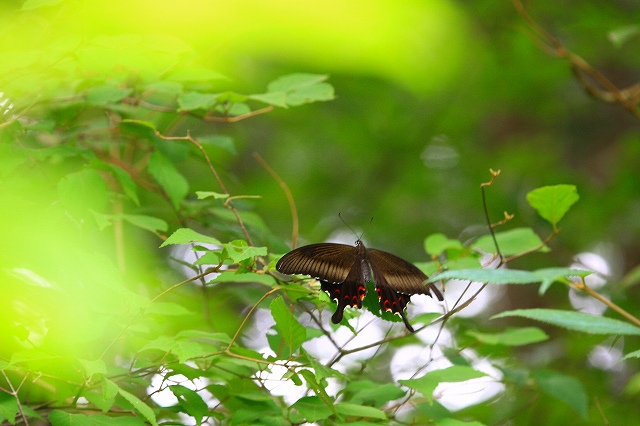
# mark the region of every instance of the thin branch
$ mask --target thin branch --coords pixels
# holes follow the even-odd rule
[[[299,227],[297,211],[294,198],[288,186],[284,180],[274,171],[258,153],[254,152],[253,156],[271,176],[278,184],[284,192],[289,204],[291,214],[293,223],[292,234],[292,249],[296,249],[297,243],[298,231]]]
[[[589,295],[607,306],[618,313],[637,326],[640,327],[640,319],[639,319],[611,301],[607,299],[586,285],[583,277],[581,282],[575,282],[569,285],[578,291],[583,291]]]

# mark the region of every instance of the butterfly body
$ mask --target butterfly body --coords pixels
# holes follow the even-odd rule
[[[435,295],[439,300],[443,300],[442,294],[433,284],[423,285],[428,277],[414,265],[404,259],[380,250],[366,248],[359,239],[355,247],[343,244],[327,243],[314,244],[298,248],[283,256],[275,266],[278,271],[287,274],[307,274],[321,281],[321,288],[329,294],[330,298],[336,301],[338,306],[332,317],[334,324],[342,321],[344,309],[348,306],[362,308],[362,302],[366,294],[366,282],[373,280],[382,309],[399,315],[409,331],[414,331],[403,312],[412,294],[422,294]]]

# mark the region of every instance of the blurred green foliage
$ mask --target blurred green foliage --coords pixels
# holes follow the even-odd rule
[[[638,118],[620,105],[590,97],[565,58],[556,57],[508,2],[423,0],[367,3],[335,0],[316,4],[286,0],[258,3],[193,0],[171,3],[120,0],[97,4],[73,1],[28,0],[0,3],[0,219],[2,226],[1,271],[0,420],[107,425],[125,412],[132,425],[167,420],[232,424],[360,421],[361,425],[400,419],[421,424],[474,421],[478,424],[623,424],[640,416],[637,327],[640,253],[640,130]],[[491,283],[482,294],[490,299],[481,313],[468,319],[463,306],[446,322],[447,347],[421,358],[429,344],[423,335],[383,343],[381,333],[355,346],[380,342],[376,354],[341,366],[351,353],[343,349],[343,327],[333,329],[316,314],[332,307],[314,284],[285,283],[272,274],[274,257],[287,251],[293,235],[292,213],[284,190],[253,156],[257,152],[287,185],[297,207],[299,245],[334,238],[357,239],[337,215],[373,246],[419,262],[430,273],[449,268],[448,276]],[[559,6],[550,1],[527,4],[531,19],[622,89],[640,81],[640,37],[637,7],[625,1]],[[443,382],[454,383],[493,376],[481,386],[504,385],[490,400],[450,411],[439,403],[446,391],[433,392]],[[491,179],[490,169],[502,171],[485,193],[491,222],[514,216],[495,231],[511,270],[468,270],[490,261],[478,254],[494,250],[484,215],[480,184]],[[612,301],[605,316],[583,317],[575,300],[585,282]],[[395,376],[391,364],[404,348],[412,354],[403,361],[412,375],[441,360],[449,363],[418,377]],[[322,360],[305,345],[322,336],[338,340],[334,359]],[[283,384],[308,391],[293,403],[269,387],[268,372]],[[599,256],[600,265],[585,265],[597,272],[572,282],[573,277],[585,251]],[[173,396],[167,407],[149,398],[163,388]],[[183,268],[200,277],[197,283],[178,285],[185,279]],[[369,331],[355,320],[346,324],[361,337]],[[437,321],[429,312],[411,319],[427,324]],[[477,370],[480,356],[491,362],[491,372]],[[611,323],[599,337],[583,333]],[[541,320],[545,331],[531,327],[531,320]]]

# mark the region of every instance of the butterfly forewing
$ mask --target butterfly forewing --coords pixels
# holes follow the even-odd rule
[[[356,259],[357,253],[356,248],[348,245],[329,243],[321,243],[301,247],[290,252],[281,258],[276,265],[276,269],[280,272],[287,274],[306,274],[330,283],[340,283],[344,281],[348,275]]]

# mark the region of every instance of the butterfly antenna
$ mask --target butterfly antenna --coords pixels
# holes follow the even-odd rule
[[[347,223],[342,217],[340,212],[339,211],[338,215],[340,219],[349,230],[357,237],[358,241],[360,241],[362,236],[363,235],[358,236],[358,235],[353,228],[350,227]],[[364,235],[364,232],[363,233]]]

